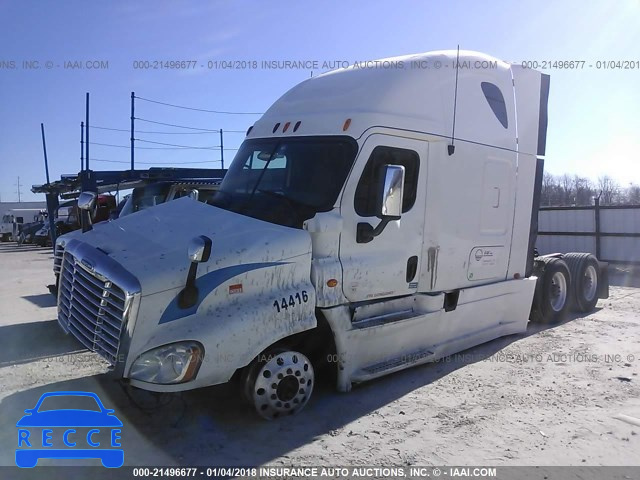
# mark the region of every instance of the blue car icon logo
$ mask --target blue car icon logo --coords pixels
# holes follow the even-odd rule
[[[114,410],[105,408],[97,395],[91,392],[66,391],[45,393],[40,398],[34,408],[25,410],[26,415],[17,422],[18,432],[18,445],[15,456],[16,466],[23,468],[35,467],[40,458],[63,459],[100,459],[103,466],[110,468],[122,467],[124,460],[124,453],[120,443],[122,422],[114,415]],[[50,409],[51,405],[59,408]]]

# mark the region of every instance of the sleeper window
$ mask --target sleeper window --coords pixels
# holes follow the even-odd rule
[[[499,88],[494,84],[487,82],[482,82],[481,87],[485,97],[495,116],[505,129],[508,128],[508,120],[506,107],[503,95]]]

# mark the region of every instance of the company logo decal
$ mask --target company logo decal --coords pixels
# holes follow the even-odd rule
[[[252,263],[236,265],[222,268],[206,274],[196,280],[196,286],[198,289],[198,301],[191,307],[183,309],[179,307],[178,300],[178,295],[172,300],[163,313],[160,319],[159,324],[170,322],[176,320],[195,314],[199,307],[207,296],[214,290],[225,282],[237,276],[250,271],[286,264],[289,262],[265,262],[263,263]],[[229,293],[241,293],[239,292],[232,292],[229,289]],[[236,286],[241,284],[231,285]]]
[[[114,414],[114,409],[106,409],[97,395],[91,392],[73,391],[44,393],[33,408],[25,410],[25,415],[17,422],[18,434],[15,461],[17,466],[23,468],[31,468],[36,466],[39,459],[45,458],[56,459],[100,459],[104,467],[111,468],[122,467],[124,460],[124,452],[121,446],[121,428],[123,424]],[[64,407],[51,409],[52,405]]]

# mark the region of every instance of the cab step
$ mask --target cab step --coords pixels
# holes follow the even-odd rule
[[[417,312],[412,309],[408,309],[403,311],[393,312],[374,316],[353,321],[352,324],[353,328],[360,329],[369,328],[416,317],[424,315],[423,313]]]
[[[411,367],[432,361],[435,357],[435,353],[429,349],[424,349],[413,352],[382,362],[365,367],[354,373],[352,377],[352,382],[357,383],[362,382]]]

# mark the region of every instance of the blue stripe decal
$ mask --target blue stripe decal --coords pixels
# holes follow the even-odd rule
[[[206,274],[196,280],[196,285],[199,291],[198,300],[194,306],[185,309],[178,307],[178,295],[172,300],[163,313],[160,319],[159,324],[165,323],[180,319],[194,314],[207,296],[219,286],[228,280],[249,271],[285,264],[289,262],[267,262],[265,263],[257,263],[243,264],[222,268]]]

